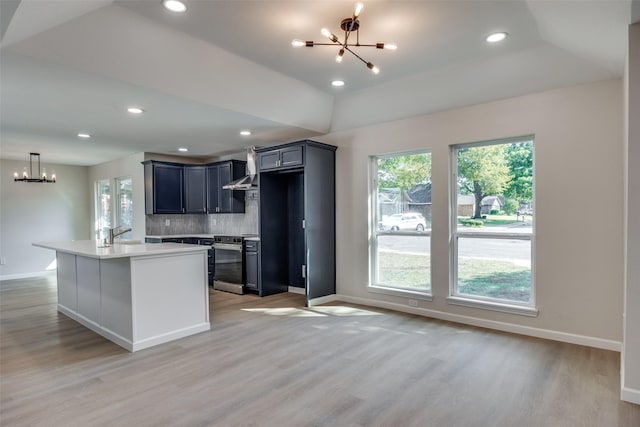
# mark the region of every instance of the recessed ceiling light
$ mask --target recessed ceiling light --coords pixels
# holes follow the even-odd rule
[[[345,82],[342,80],[332,80],[331,83],[332,86],[336,87],[340,87],[344,86]]]
[[[242,130],[241,132],[240,130],[240,135],[245,136],[250,136],[252,134],[251,131],[247,130]]]
[[[188,148],[182,147],[181,147],[177,149],[179,150],[177,151],[184,152],[188,152]]]
[[[499,42],[503,40],[507,37],[507,33],[505,32],[498,32],[490,34],[486,37],[486,41],[490,43],[494,43]]]
[[[134,114],[140,114],[144,112],[144,110],[138,107],[128,107],[127,110],[129,113]]]
[[[79,133],[76,135],[80,138],[86,139],[91,138],[91,135],[87,133]]]
[[[174,12],[181,13],[186,11],[186,6],[182,1],[176,0],[163,0],[163,6],[168,10]]]

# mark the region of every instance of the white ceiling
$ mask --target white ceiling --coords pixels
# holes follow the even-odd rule
[[[140,151],[177,154],[177,147],[189,147],[191,156],[210,157],[244,150],[247,145],[269,145],[355,127],[559,87],[622,76],[625,62],[627,26],[639,17],[637,3],[615,0],[591,1],[411,1],[389,0],[367,1],[360,17],[362,43],[397,42],[397,52],[359,47],[357,53],[380,67],[381,73],[374,76],[362,63],[348,53],[341,65],[333,61],[337,48],[323,46],[295,49],[289,44],[293,38],[322,41],[319,29],[325,26],[340,36],[339,21],[352,13],[354,1],[185,1],[189,11],[180,15],[167,12],[158,0],[1,0],[0,90],[2,99],[0,129],[2,159],[26,159],[29,151],[40,151],[43,162],[92,165]],[[492,46],[483,41],[486,35],[497,30],[509,32],[508,40]],[[140,105],[146,112],[134,118],[125,111],[128,105]],[[344,88],[334,89],[328,83],[336,77],[346,81]],[[76,138],[79,131],[94,135],[89,141]],[[241,138],[238,131],[248,127],[254,135]]]

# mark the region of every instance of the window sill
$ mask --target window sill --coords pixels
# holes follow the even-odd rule
[[[483,309],[519,315],[531,317],[537,317],[538,313],[538,309],[531,307],[522,306],[513,304],[500,303],[496,302],[485,301],[457,296],[446,297],[449,304],[475,308]]]
[[[368,285],[368,291],[373,293],[377,293],[390,295],[404,297],[409,297],[422,300],[432,301],[434,296],[426,291],[417,291],[405,289],[387,287],[380,285]]]

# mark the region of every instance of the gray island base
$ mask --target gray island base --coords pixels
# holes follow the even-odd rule
[[[34,246],[55,250],[57,261],[58,311],[64,314],[106,338],[132,352],[205,331],[210,330],[207,276],[207,247],[203,246],[172,243],[148,244],[114,244],[109,247],[99,247],[95,241],[76,241],[70,242],[33,243]]]

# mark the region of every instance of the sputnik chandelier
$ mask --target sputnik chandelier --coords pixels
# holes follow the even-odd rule
[[[389,43],[360,44],[359,39],[359,31],[360,23],[358,18],[364,6],[360,1],[355,6],[354,12],[352,17],[345,18],[340,22],[340,26],[344,33],[344,41],[340,41],[338,37],[332,33],[326,28],[321,28],[321,33],[333,43],[319,43],[312,41],[304,41],[296,39],[292,41],[292,47],[334,46],[338,45],[340,47],[335,59],[337,63],[341,63],[343,59],[345,52],[349,52],[360,60],[375,74],[379,73],[380,69],[372,63],[364,59],[352,50],[353,47],[374,47],[378,49],[388,49],[393,50],[397,49],[397,45]],[[355,31],[356,43],[349,43],[349,38]]]

